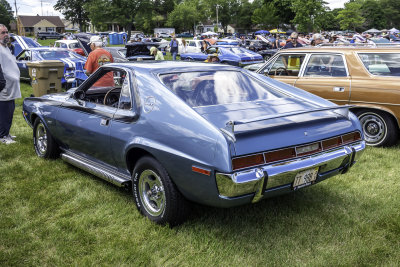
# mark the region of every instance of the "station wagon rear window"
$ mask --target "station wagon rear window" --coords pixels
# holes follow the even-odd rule
[[[270,88],[266,85],[238,71],[211,71],[207,72],[193,72],[166,74],[160,75],[161,81],[172,91],[189,105],[193,107],[234,103],[261,100],[269,100],[284,97],[280,93]]]
[[[366,68],[371,74],[381,76],[400,76],[400,53],[359,53],[358,55]]]

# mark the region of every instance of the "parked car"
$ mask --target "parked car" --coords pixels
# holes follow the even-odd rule
[[[127,61],[129,61],[126,57],[127,48],[121,47],[102,47],[106,50],[110,52],[113,58],[115,63],[129,62]]]
[[[20,79],[30,81],[29,71],[26,63],[28,62],[46,60],[58,60],[62,61],[65,65],[64,72],[64,76],[61,81],[62,85],[67,88],[72,86],[76,86],[88,78],[83,68],[86,62],[86,58],[66,49],[53,48],[47,47],[39,47],[37,48],[31,48],[25,49],[16,57],[18,66],[20,70]]]
[[[201,53],[201,48],[203,45],[203,40],[187,40],[186,43],[187,44],[186,49],[186,53]],[[211,46],[211,44],[209,42],[205,41],[207,44],[207,46]]]
[[[126,44],[126,57],[129,61],[148,60],[153,60],[156,58],[152,55],[150,55],[150,48],[153,47],[153,46],[161,49],[166,47],[168,43],[160,44],[161,43],[145,42],[132,42],[134,43],[130,43]]]
[[[16,35],[14,34],[10,34],[10,40],[13,47],[13,55],[16,56],[21,53],[22,50],[27,48],[31,48],[40,47],[42,46],[37,42],[31,38],[23,36]]]
[[[236,66],[244,66],[250,64],[259,63],[263,62],[262,56],[256,53],[246,49],[236,46],[212,46],[207,48],[205,52],[201,53],[182,53],[180,56],[181,60],[192,61],[205,61],[209,55],[217,53],[220,62]]]
[[[36,36],[37,36],[37,38],[42,40],[49,39],[61,39],[65,36],[64,35],[57,32],[38,32]]]
[[[86,56],[84,51],[83,49],[77,40],[58,40],[54,42],[54,47],[59,48],[65,48],[78,54],[82,56]]]
[[[183,38],[192,38],[195,36],[191,33],[187,32],[182,32],[184,33],[177,34],[176,37]]]
[[[400,79],[400,49],[386,47],[382,48],[344,46],[335,47],[301,48],[281,50],[262,67],[256,72],[300,88],[341,105],[349,104],[354,106],[351,110],[357,115],[362,124],[367,144],[373,146],[388,146],[393,145],[398,141],[400,114],[400,91],[399,87]]]
[[[227,65],[174,61],[159,62],[115,63],[102,66],[81,85],[64,93],[25,98],[23,104],[23,114],[27,123],[33,128],[33,145],[38,156],[44,158],[55,158],[59,156],[64,160],[121,187],[132,187],[134,200],[140,212],[154,222],[173,225],[183,222],[190,208],[187,200],[218,207],[230,207],[259,201],[266,198],[295,191],[347,171],[359,158],[365,147],[361,126],[356,116],[343,106],[339,106],[304,91],[243,69]],[[94,84],[111,72],[120,76],[120,87],[107,83],[100,87]]]
[[[163,38],[171,38],[172,36],[168,33],[160,33],[159,32],[158,37]]]

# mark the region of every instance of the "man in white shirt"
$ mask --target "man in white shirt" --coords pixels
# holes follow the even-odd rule
[[[21,98],[20,85],[20,72],[16,62],[16,58],[12,55],[7,45],[10,40],[7,27],[0,23],[0,64],[2,67],[3,74],[6,84],[4,88],[0,93],[0,144],[9,144],[14,143],[15,136],[10,136],[10,129],[12,124],[13,116],[15,108],[15,99]]]

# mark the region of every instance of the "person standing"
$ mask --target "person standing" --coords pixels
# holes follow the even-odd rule
[[[0,143],[7,144],[15,143],[15,136],[11,136],[10,133],[15,107],[15,99],[21,98],[20,83],[20,72],[16,62],[16,58],[12,55],[10,50],[8,47],[8,43],[10,42],[10,38],[8,34],[8,30],[6,26],[0,23],[0,64],[2,67],[2,72],[5,82],[4,88],[0,93]]]
[[[290,42],[287,42],[285,46],[284,45],[283,49],[291,48],[302,47],[302,43],[301,45],[297,40],[298,40],[298,34],[297,32],[293,32],[290,36]]]
[[[176,60],[176,57],[178,53],[178,41],[177,41],[175,36],[174,35],[169,45],[170,47],[170,51],[172,55],[173,60]]]
[[[114,61],[111,53],[102,48],[103,44],[102,40],[100,36],[91,36],[89,44],[92,51],[89,53],[84,69],[86,69],[86,73],[88,76],[95,72],[99,67],[109,63],[115,62]],[[112,71],[107,73],[95,83],[94,82],[93,86],[114,86],[114,80]]]
[[[186,40],[182,38],[182,53],[187,53],[187,45]]]

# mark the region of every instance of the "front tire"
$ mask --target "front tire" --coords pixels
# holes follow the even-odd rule
[[[34,148],[36,153],[39,157],[44,158],[53,159],[58,157],[59,155],[59,148],[57,144],[45,125],[44,124],[41,119],[37,118],[34,123],[33,132],[33,140]]]
[[[359,119],[362,126],[366,141],[367,145],[374,146],[391,146],[397,143],[398,139],[398,127],[396,123],[390,115],[384,112],[376,110],[359,110],[355,112],[355,113]]]
[[[164,224],[169,223],[170,226],[174,226],[180,224],[186,219],[188,211],[188,204],[186,200],[177,189],[175,185],[171,180],[167,172],[158,161],[151,157],[145,156],[138,161],[134,169],[132,177],[132,190],[134,199],[138,210],[152,221],[159,224]]]

